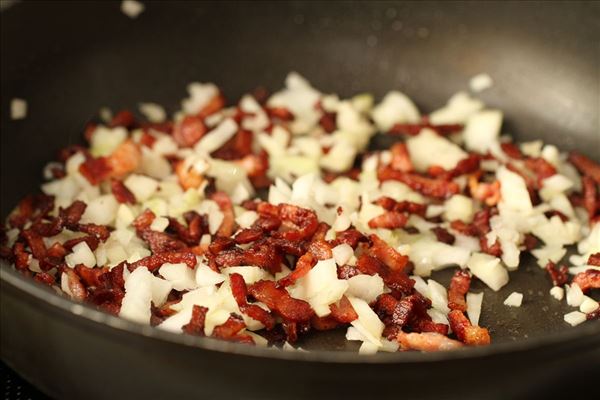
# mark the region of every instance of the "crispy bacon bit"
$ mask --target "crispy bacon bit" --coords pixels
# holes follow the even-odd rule
[[[197,245],[201,238],[203,233],[207,230],[207,221],[195,211],[191,211],[184,213],[184,218],[188,224],[187,228],[175,218],[169,217],[169,224],[167,228],[167,231],[171,232],[179,239],[189,246]]]
[[[309,252],[300,257],[297,262],[294,270],[289,274],[278,281],[278,286],[283,287],[291,286],[299,279],[307,275],[308,273],[317,262],[316,258]]]
[[[324,112],[323,113],[320,119],[319,118],[319,123],[326,133],[333,133],[336,129],[336,113]]]
[[[230,275],[231,291],[239,307],[241,312],[260,322],[269,330],[275,326],[275,320],[269,312],[255,304],[248,304],[247,299],[247,287],[243,278],[240,274],[235,273]]]
[[[268,107],[267,106],[266,111],[271,118],[276,119],[283,121],[291,121],[295,118],[294,117],[293,113],[286,108],[282,107]]]
[[[491,183],[479,182],[478,179],[479,174],[474,174],[469,177],[468,182],[469,190],[473,198],[474,198],[483,202],[489,206],[494,206],[500,201],[501,197],[500,186],[500,182],[497,180]]]
[[[110,122],[108,126],[112,128],[120,126],[130,129],[136,127],[136,122],[135,117],[131,111],[127,110],[122,110],[115,115]]]
[[[100,276],[101,276],[108,272],[108,268],[89,268],[82,264],[78,264],[80,265],[75,266],[74,270],[83,281],[84,284],[88,287],[92,286],[93,287],[101,286]]]
[[[123,183],[123,182],[119,180],[113,179],[111,182],[111,189],[114,196],[116,200],[120,203],[124,203],[135,204],[136,202],[135,196],[133,194]]]
[[[486,236],[481,236],[479,241],[481,249],[483,252],[496,257],[501,257],[502,255],[502,250],[501,245],[498,239],[491,245],[490,246]]]
[[[401,228],[405,226],[408,220],[408,216],[406,214],[393,211],[388,211],[380,215],[369,220],[368,224],[369,228],[374,229],[378,228],[389,229],[394,229]]]
[[[110,235],[110,229],[106,226],[90,223],[86,224],[79,224],[76,229],[77,231],[91,235],[95,237],[99,240],[103,242],[107,240]]]
[[[147,242],[152,252],[155,253],[174,252],[181,251],[187,248],[186,244],[167,233],[154,231],[148,229],[143,231],[141,237],[143,240]]]
[[[137,144],[130,139],[128,139],[121,143],[107,159],[109,167],[111,171],[110,176],[113,177],[120,178],[137,169],[137,168],[141,161],[141,152]]]
[[[424,195],[431,197],[444,199],[460,192],[459,185],[454,182],[449,182],[445,180],[428,178],[414,173],[407,173],[400,171],[393,170],[392,168],[386,167],[378,169],[378,178],[380,181],[395,180],[402,182],[414,190],[419,192]]]
[[[63,268],[63,273],[66,273],[68,278],[68,287],[74,299],[81,301],[85,300],[87,297],[87,292],[84,286],[81,282],[79,277],[74,270],[67,267]]]
[[[488,329],[477,326],[473,326],[470,322],[460,310],[452,310],[448,315],[450,326],[460,341],[468,345],[486,345],[490,344],[491,340]]]
[[[132,271],[138,267],[143,266],[147,267],[150,272],[152,272],[157,269],[165,263],[185,263],[188,267],[193,269],[196,265],[197,262],[196,257],[192,252],[172,252],[170,253],[166,253],[154,254],[143,258],[129,265],[129,270]]]
[[[208,311],[208,308],[198,305],[194,305],[192,309],[192,315],[189,323],[181,327],[184,332],[191,335],[200,336],[204,336],[205,319]]]
[[[289,294],[285,289],[277,287],[276,282],[265,280],[261,280],[251,285],[248,289],[249,294],[266,305],[270,309],[274,311],[286,319],[293,322],[308,322],[314,313],[310,305],[305,301],[293,298]]]
[[[106,179],[111,175],[112,171],[111,167],[106,157],[94,158],[90,157],[85,160],[79,167],[79,172],[93,185],[97,185],[101,182]]]
[[[418,321],[426,316],[426,310],[431,306],[431,302],[419,294],[415,293],[398,300],[391,294],[382,294],[377,299],[375,310],[388,329],[385,335],[388,339],[395,337],[402,327],[410,325],[414,327],[413,325],[418,324]]]
[[[331,315],[336,322],[345,323],[349,323],[357,319],[358,319],[358,315],[352,306],[352,305],[346,296],[342,296],[342,297],[337,304],[335,303],[330,305]]]
[[[376,258],[367,254],[363,254],[358,258],[356,267],[361,273],[369,275],[379,274],[390,289],[399,293],[410,293],[414,285],[414,281],[409,278],[402,270],[394,270],[385,265],[385,264]]]
[[[467,310],[465,296],[469,290],[471,281],[471,276],[467,271],[461,270],[457,270],[453,276],[451,280],[449,289],[448,294],[448,307],[452,310],[458,310],[464,312]]]
[[[587,175],[582,177],[583,195],[583,204],[588,214],[590,221],[595,217],[596,213],[600,207],[598,199],[598,195],[596,187],[596,184],[591,176]]]
[[[334,247],[341,244],[347,244],[355,250],[360,242],[365,242],[368,240],[362,233],[355,229],[352,228],[342,232],[338,232],[335,239],[331,242],[331,246]]]
[[[463,129],[463,125],[457,124],[446,124],[434,125],[429,122],[425,120],[423,122],[416,124],[396,124],[387,132],[390,134],[402,134],[412,136],[418,135],[423,128],[427,128],[431,129],[441,136],[446,136],[455,133],[459,132]]]
[[[249,154],[240,159],[235,161],[235,163],[244,169],[249,178],[255,177],[264,176],[266,173],[269,167],[268,155],[264,152],[262,152],[258,155],[254,154]]]
[[[427,205],[409,201],[401,201],[399,202],[389,197],[384,196],[376,200],[375,204],[379,205],[385,209],[389,211],[404,212],[411,214],[416,214],[422,216],[426,214]]]
[[[186,167],[185,163],[182,159],[181,161],[176,161],[174,166],[175,174],[177,175],[179,183],[185,191],[192,188],[199,188],[204,181],[204,177],[193,168],[190,166]]]
[[[175,125],[173,132],[173,138],[180,147],[192,147],[198,142],[207,131],[207,129],[201,117],[197,116],[186,116],[181,122]]]
[[[54,285],[55,281],[55,277],[45,272],[40,272],[42,273],[38,273],[34,276],[34,280],[36,280],[36,281],[47,285],[50,286]]]
[[[213,97],[202,109],[198,114],[198,116],[204,118],[221,110],[225,105],[225,100],[224,96],[220,93],[219,93]]]
[[[315,212],[311,210],[288,204],[280,204],[276,206],[264,202],[258,205],[257,210],[260,215],[265,217],[278,218],[283,222],[279,232],[273,232],[273,237],[277,237],[293,241],[306,239],[312,236],[317,230],[319,223]]]
[[[592,254],[591,254],[588,259],[587,264],[590,265],[596,266],[600,266],[600,252]]]
[[[438,241],[451,245],[455,242],[455,237],[451,234],[445,229],[441,227],[437,226],[438,227],[431,228],[431,230],[435,235]]]
[[[361,274],[359,270],[353,266],[348,265],[338,266],[338,279],[345,279],[345,280],[349,279],[354,276]]]
[[[523,155],[521,151],[517,145],[513,143],[509,142],[505,142],[500,145],[503,152],[509,157],[515,159],[522,159]]]
[[[22,237],[25,239],[34,257],[40,261],[45,259],[46,252],[46,247],[43,240],[41,236],[31,229],[27,229],[21,232]]]
[[[63,243],[63,248],[68,251],[71,251],[73,247],[74,247],[78,244],[85,242],[92,251],[96,250],[99,244],[99,239],[94,236],[83,236],[85,237],[80,237],[69,240]]]
[[[87,206],[85,203],[79,200],[75,200],[70,206],[65,209],[61,208],[59,210],[59,217],[62,221],[62,225],[68,228],[68,229],[75,230]]]
[[[543,180],[547,178],[556,174],[556,168],[546,160],[540,157],[535,158],[527,158],[525,161],[525,166],[535,174],[537,178],[536,184],[535,188],[541,188]]]
[[[390,246],[376,235],[373,234],[369,236],[373,244],[369,251],[369,253],[385,264],[392,270],[406,272],[406,268],[409,260],[408,256],[403,255]]]
[[[143,134],[141,136],[139,141],[140,145],[144,146],[148,148],[152,148],[157,139],[152,135],[147,132],[147,130],[144,130]]]
[[[596,289],[600,288],[600,271],[597,270],[590,269],[579,273],[574,277],[572,282],[578,285],[584,293],[591,289]]]
[[[142,213],[138,215],[132,224],[135,228],[137,232],[138,236],[144,231],[150,228],[150,226],[156,217],[154,213],[150,209],[145,209]]]
[[[582,174],[590,177],[598,184],[600,184],[600,164],[577,152],[571,152],[569,155],[569,160]]]
[[[415,350],[428,352],[452,350],[464,346],[461,342],[449,338],[442,334],[435,332],[411,333],[407,333],[400,331],[397,336],[397,339],[403,350]]]
[[[538,240],[534,235],[530,234],[525,234],[523,244],[525,250],[530,251],[536,248],[538,244]]]
[[[25,245],[20,242],[16,242],[13,247],[13,253],[15,268],[22,271],[27,271],[30,257],[30,254],[25,251]]]
[[[225,323],[219,326],[215,327],[213,331],[212,336],[220,339],[239,342],[246,343],[254,343],[253,339],[249,335],[243,334],[239,332],[246,328],[243,320],[236,315],[231,315]]]
[[[414,170],[406,144],[400,142],[395,144],[391,147],[392,159],[390,166],[395,170],[406,172],[413,172]]]
[[[337,321],[330,315],[323,317],[319,317],[315,315],[311,319],[310,323],[311,327],[318,331],[323,331],[332,330],[342,325]]]
[[[261,267],[272,273],[276,273],[281,271],[281,265],[283,258],[280,252],[274,246],[264,242],[260,242],[255,244],[247,250],[243,250],[237,247],[225,250],[216,255],[214,260],[217,265],[223,267],[245,265],[252,265]]]
[[[557,269],[555,263],[549,261],[545,267],[545,268],[549,275],[551,279],[554,286],[561,286],[565,285],[568,281],[569,276],[568,272],[568,268],[564,265]]]
[[[225,192],[215,192],[211,197],[218,205],[220,209],[224,216],[222,223],[217,232],[217,235],[222,236],[228,237],[232,235],[235,228],[235,216],[233,210],[233,206],[229,197]]]
[[[64,260],[64,258],[67,252],[63,245],[57,242],[51,246],[47,250],[45,259],[43,260],[45,264],[48,264],[53,266],[57,266],[61,264]]]
[[[471,224],[468,224],[461,220],[453,220],[455,221],[451,221],[450,225],[452,229],[464,235],[471,236],[476,236],[478,235],[478,231],[475,225]]]

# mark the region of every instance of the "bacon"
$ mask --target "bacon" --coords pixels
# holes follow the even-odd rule
[[[82,264],[78,264],[74,269],[77,274],[83,281],[87,287],[91,286],[96,287],[101,286],[100,276],[101,276],[108,272],[108,268],[89,268]]]
[[[164,253],[154,254],[143,258],[129,265],[129,270],[132,271],[138,267],[143,266],[147,267],[150,272],[152,272],[157,269],[165,263],[185,263],[188,267],[192,269],[196,266],[197,260],[195,255],[190,252],[171,252],[169,253]]]
[[[107,161],[110,171],[109,176],[111,177],[120,178],[137,169],[138,166],[141,162],[141,152],[137,144],[130,139],[127,139],[119,145],[107,159]]]
[[[368,224],[369,228],[374,229],[378,228],[389,229],[394,229],[401,228],[405,226],[408,220],[408,216],[406,214],[393,211],[388,211],[380,215],[369,220]]]
[[[600,266],[600,252],[592,254],[591,254],[588,259],[587,264],[590,265],[596,266]]]
[[[260,322],[269,330],[275,326],[275,320],[271,314],[256,304],[248,304],[247,299],[247,287],[243,278],[240,274],[234,273],[230,275],[231,291],[239,307],[241,312]]]
[[[28,269],[30,254],[25,251],[25,245],[20,242],[16,242],[13,246],[12,253],[13,253],[15,268],[22,271],[27,271]]]
[[[541,188],[543,184],[543,180],[547,179],[547,178],[556,174],[556,168],[546,160],[540,157],[535,158],[527,158],[525,161],[525,166],[535,174],[537,178],[536,184],[535,188]]]
[[[330,304],[331,315],[334,320],[340,323],[350,323],[355,320],[358,319],[358,315],[352,306],[352,305],[346,296],[342,296],[338,303]]]
[[[234,136],[218,149],[211,153],[211,157],[226,160],[237,160],[242,159],[247,156],[257,156],[252,154],[253,133],[251,131],[240,129]],[[238,109],[238,113],[240,116],[236,122],[241,123],[241,118],[246,115]],[[251,166],[253,162],[250,157],[244,162],[249,163],[245,166]],[[239,163],[240,166],[244,167],[243,163]]]
[[[489,245],[488,240],[486,236],[481,236],[479,241],[482,252],[483,252],[496,257],[501,257],[502,255],[502,250],[501,245],[498,239],[491,245]]]
[[[454,350],[463,346],[461,342],[449,338],[440,333],[434,332],[412,333],[405,333],[400,331],[396,338],[403,350],[415,350],[428,352]]]
[[[87,234],[92,235],[102,242],[106,241],[110,235],[110,229],[106,226],[90,223],[86,224],[78,224],[75,230]]]
[[[64,260],[64,258],[67,252],[63,245],[57,242],[51,246],[47,249],[45,258],[44,263],[49,265],[56,266],[60,265]]]
[[[41,236],[31,229],[27,229],[21,232],[21,236],[25,239],[33,255],[37,260],[42,261],[44,260],[46,253],[46,247]]]
[[[182,331],[188,334],[198,336],[204,336],[205,319],[208,311],[208,308],[198,305],[194,305],[192,309],[192,315],[190,320],[188,324],[182,326]]]
[[[141,237],[143,240],[147,242],[150,248],[153,253],[175,252],[184,250],[188,247],[183,241],[179,240],[165,232],[161,232],[153,231],[148,229],[143,231]]]
[[[222,93],[219,93],[212,98],[200,111],[197,116],[204,118],[221,110],[225,105],[225,99]]]
[[[538,240],[534,235],[530,234],[525,234],[523,242],[523,247],[524,245],[525,250],[530,251],[536,248],[538,244]]]
[[[394,170],[388,167],[378,169],[378,178],[380,181],[395,180],[402,182],[414,190],[417,191],[426,196],[443,199],[447,198],[460,192],[458,184],[441,179],[435,179],[429,178],[413,173],[408,173]]]
[[[276,206],[263,202],[257,206],[258,213],[262,216],[278,218],[283,222],[280,231],[273,233],[273,237],[286,239],[294,241],[307,239],[315,233],[318,227],[318,220],[315,212],[311,210],[288,204],[280,204]]]
[[[300,257],[297,262],[294,270],[289,274],[278,281],[278,286],[283,287],[291,286],[299,279],[307,275],[315,264],[317,263],[317,259],[309,252]]]
[[[442,179],[448,181],[450,181],[455,178],[462,175],[475,173],[479,172],[480,163],[481,157],[477,154],[469,154],[469,156],[459,161],[456,166],[452,169],[447,171],[442,168],[438,166],[431,166],[428,170],[428,174],[436,178]]]
[[[184,190],[199,188],[204,181],[204,177],[194,169],[190,166],[186,167],[185,163],[182,159],[181,161],[176,161],[174,165],[175,174],[177,175],[179,184],[181,185]]]
[[[600,164],[577,152],[571,152],[568,159],[582,174],[590,177],[598,184],[600,184]]]
[[[398,330],[403,327],[408,325],[411,319],[418,319],[420,315],[426,313],[426,309],[431,306],[431,301],[416,293],[398,300],[392,294],[383,294],[378,297],[375,306],[375,310],[378,314],[386,326],[393,326],[398,329],[389,329],[387,338],[395,336]]]
[[[267,107],[266,110],[267,113],[271,118],[276,119],[283,121],[290,121],[294,120],[294,116],[292,112],[286,108],[282,107]]]
[[[376,258],[366,254],[362,254],[357,261],[356,267],[362,274],[372,275],[379,274],[382,278],[387,286],[394,291],[401,293],[409,293],[412,289],[414,285],[414,281],[408,278],[408,276],[401,270],[393,270]]]
[[[427,209],[427,204],[422,204],[410,201],[401,201],[399,202],[389,197],[383,196],[376,200],[374,203],[381,206],[385,209],[389,211],[403,212],[411,214],[416,214],[424,217]]]
[[[83,242],[85,242],[90,249],[90,250],[95,251],[99,244],[99,240],[94,236],[83,236],[85,237],[80,237],[69,240],[63,243],[63,249],[70,251],[77,245]]]
[[[463,125],[459,124],[443,124],[435,125],[425,120],[421,123],[403,124],[397,123],[387,132],[390,134],[402,134],[412,136],[418,135],[423,128],[427,128],[431,129],[441,136],[445,136],[449,135],[453,133],[459,132],[463,129]]]
[[[336,121],[336,113],[324,112],[319,120],[319,125],[323,128],[326,133],[333,133],[336,129],[337,126]]]
[[[151,210],[145,209],[142,213],[138,215],[132,223],[135,228],[138,235],[139,236],[142,232],[146,230],[150,227],[156,216]]]
[[[453,276],[451,280],[449,289],[448,294],[448,307],[452,310],[458,310],[463,312],[467,310],[467,306],[465,296],[468,292],[470,287],[471,280],[471,276],[467,271],[461,270],[457,270]]]
[[[62,225],[68,228],[68,229],[75,230],[79,222],[87,207],[85,203],[79,200],[75,200],[70,206],[65,209],[61,208],[59,210],[59,218],[61,219]]]
[[[345,280],[349,279],[354,276],[361,274],[359,270],[353,266],[348,265],[338,266],[337,276],[338,274],[338,279],[345,279]]]
[[[79,277],[74,270],[67,267],[63,268],[63,273],[66,273],[68,278],[68,287],[71,293],[73,298],[77,300],[82,301],[86,299],[88,294],[84,286],[81,282]]]
[[[438,241],[451,245],[455,242],[455,237],[451,234],[445,229],[441,227],[438,226],[436,227],[431,228],[431,230],[435,235]]]
[[[193,147],[202,137],[208,131],[201,117],[197,116],[186,116],[182,121],[174,126],[173,133],[173,138],[180,147]]]
[[[114,179],[115,180],[111,180],[111,189],[114,196],[116,200],[120,203],[124,203],[135,204],[136,202],[135,196],[133,194],[123,183],[122,181]]]
[[[217,235],[220,236],[230,237],[232,235],[235,228],[235,216],[233,210],[233,206],[229,197],[225,192],[215,192],[211,197],[218,205],[220,209],[224,216],[223,220],[217,232]]]
[[[555,263],[550,261],[546,264],[545,268],[549,275],[551,279],[554,286],[563,286],[568,282],[569,276],[568,272],[568,268],[564,265],[557,269]]]
[[[600,207],[596,185],[596,184],[591,176],[587,175],[582,177],[583,204],[588,214],[590,221],[595,217],[596,213]]]
[[[153,146],[157,139],[152,135],[147,132],[147,129],[150,129],[146,127],[142,135],[141,136],[139,141],[140,145],[144,146],[151,149]]]
[[[448,315],[450,326],[459,340],[467,345],[486,345],[490,344],[491,340],[488,329],[477,326],[473,326],[470,322],[460,310],[452,310]]]
[[[207,223],[203,217],[194,211],[189,211],[184,214],[184,218],[188,224],[187,228],[176,219],[171,217],[168,218],[169,222],[167,229],[170,232],[174,233],[176,237],[189,246],[193,246],[198,244],[202,236],[203,232],[205,232],[207,228]]]
[[[333,257],[332,249],[328,242],[323,239],[315,239],[308,245],[308,251],[318,260],[324,260],[329,259]]]
[[[373,234],[369,236],[373,244],[369,251],[369,253],[383,263],[393,271],[406,272],[406,268],[408,264],[409,258],[406,256],[401,254],[376,235]]]
[[[507,142],[500,144],[502,151],[509,157],[515,159],[522,159],[523,155],[521,151],[518,146],[513,143]]]
[[[247,176],[251,178],[255,177],[264,176],[269,168],[269,161],[268,156],[265,152],[261,152],[261,154],[257,155],[253,154],[249,154],[240,159],[235,161],[236,164],[241,167],[246,171]]]
[[[131,111],[127,110],[122,110],[115,115],[109,123],[108,126],[112,128],[120,126],[124,127],[128,129],[131,129],[137,126],[136,122],[135,117]]]
[[[478,174],[474,174],[469,177],[468,182],[469,190],[472,197],[483,202],[489,206],[494,206],[501,200],[500,182],[497,180],[491,183],[479,182],[478,179]]]
[[[252,265],[261,267],[272,273],[276,273],[281,271],[281,264],[283,260],[281,253],[273,246],[263,242],[264,243],[258,243],[246,250],[243,250],[239,248],[233,248],[225,250],[216,255],[214,260],[217,265],[223,267],[245,265]]]
[[[578,285],[584,293],[591,289],[596,289],[600,288],[600,270],[594,270],[590,269],[579,273],[574,277],[572,282]]]
[[[393,145],[390,149],[392,156],[392,160],[390,165],[392,169],[404,172],[413,172],[414,170],[406,144],[400,142]]]
[[[341,324],[333,318],[331,314],[324,317],[312,316],[310,323],[311,327],[318,331],[323,331],[332,330],[338,328]]]
[[[46,285],[50,286],[54,285],[55,281],[55,277],[45,272],[39,272],[41,273],[37,273],[34,277],[34,280],[40,283],[46,284]]]
[[[212,336],[220,339],[239,342],[253,344],[254,342],[252,338],[248,335],[238,333],[246,327],[242,319],[235,315],[231,315],[225,323],[219,326],[215,327],[213,331]]]
[[[111,175],[112,171],[111,167],[106,157],[94,158],[89,157],[79,167],[79,172],[93,185],[97,185],[101,182],[106,179]]]
[[[263,302],[267,307],[280,315],[287,320],[294,322],[308,322],[314,314],[314,312],[308,303],[302,300],[292,298],[285,289],[277,287],[275,282],[266,280],[261,280],[251,285],[248,289],[249,294],[259,301]]]
[[[331,246],[334,247],[341,244],[347,244],[355,250],[360,242],[366,242],[367,238],[360,232],[355,229],[351,228],[344,231],[337,233],[336,238],[331,242]]]

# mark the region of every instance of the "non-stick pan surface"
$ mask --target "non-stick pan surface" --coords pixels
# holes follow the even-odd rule
[[[348,95],[369,90],[380,96],[392,88],[407,92],[425,112],[441,106],[450,95],[467,87],[469,77],[485,71],[495,79],[495,87],[481,95],[485,102],[506,112],[505,130],[521,140],[542,139],[563,149],[577,149],[600,160],[599,91],[600,86],[598,50],[600,7],[593,3],[437,3],[247,2],[235,3],[146,2],[146,11],[134,21],[121,13],[117,2],[21,2],[2,12],[0,209],[3,219],[22,195],[37,189],[41,169],[59,148],[80,141],[83,125],[103,106],[134,109],[140,101],[157,101],[173,112],[191,80],[217,82],[231,101],[260,84],[276,90],[291,69],[305,75],[320,90]],[[573,329],[562,321],[562,315],[572,309],[548,296],[550,282],[533,260],[525,256],[518,272],[511,273],[511,283],[497,294],[476,281],[473,290],[485,292],[481,324],[490,328],[495,343],[488,348],[436,354],[405,353],[358,357],[355,344],[344,341],[343,331],[312,335],[298,343],[311,352],[283,353],[210,340],[173,335],[126,322],[73,303],[27,281],[2,266],[2,359],[54,396],[100,398],[110,395],[160,398],[180,396],[271,398],[338,395],[353,396],[460,396],[468,398],[526,396],[554,389],[568,377],[581,380],[577,387],[585,387],[585,377],[600,365],[600,323],[592,322]],[[23,97],[29,102],[29,115],[24,121],[11,121],[6,113],[11,97]],[[511,291],[523,292],[526,298],[521,308],[507,308],[501,304]],[[433,276],[447,284],[451,270]],[[378,138],[373,146],[381,146],[387,138]]]

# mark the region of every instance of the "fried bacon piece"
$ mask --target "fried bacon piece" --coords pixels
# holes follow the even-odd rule
[[[186,227],[175,218],[169,217],[169,224],[167,228],[168,231],[174,233],[176,237],[189,246],[197,245],[207,228],[208,223],[202,216],[195,211],[189,211],[183,214],[188,226]]]
[[[265,241],[261,241],[256,243],[246,250],[236,247],[225,250],[216,255],[214,260],[217,265],[223,267],[245,265],[252,265],[261,267],[272,273],[276,273],[281,271],[281,264],[283,260],[282,254],[277,248]]]
[[[71,251],[73,247],[83,242],[85,242],[92,251],[96,250],[100,242],[95,236],[86,236],[72,239],[67,241],[62,244],[63,248],[68,251]]]
[[[248,343],[253,344],[254,342],[251,336],[246,334],[242,334],[239,332],[246,328],[246,326],[241,318],[236,315],[231,315],[226,322],[219,326],[215,327],[213,331],[212,336],[220,339],[244,343]]]
[[[221,110],[225,105],[225,97],[220,92],[212,98],[200,111],[197,115],[204,118]]]
[[[434,227],[430,229],[435,235],[438,241],[451,245],[455,242],[455,237],[451,234],[445,229],[439,226]]]
[[[536,184],[535,188],[541,188],[543,184],[543,180],[556,174],[556,168],[551,164],[543,158],[539,157],[534,158],[527,158],[525,161],[525,166],[535,174],[537,178]]]
[[[585,175],[582,179],[583,205],[587,212],[591,222],[593,220],[597,212],[600,208],[598,197],[598,193],[596,187],[596,183],[591,176]]]
[[[201,117],[197,116],[186,116],[182,121],[174,126],[173,133],[173,138],[180,147],[193,147],[202,137],[208,131]]]
[[[264,151],[257,155],[255,154],[249,154],[235,161],[235,163],[244,169],[249,178],[255,178],[260,177],[265,175],[269,167],[268,153],[264,152]]]
[[[427,204],[422,204],[410,201],[397,201],[389,197],[383,196],[376,200],[374,203],[380,206],[389,211],[403,212],[411,214],[416,214],[421,216],[425,216],[427,208]]]
[[[477,326],[473,326],[463,313],[461,310],[452,310],[448,315],[450,326],[459,340],[467,345],[486,345],[490,344],[491,340],[488,329]]]
[[[600,251],[599,253],[595,253],[590,255],[587,262],[588,265],[599,266],[600,266]]]
[[[230,237],[233,233],[235,228],[235,217],[232,203],[228,195],[224,192],[215,192],[211,197],[218,205],[224,217],[222,222],[217,232],[217,235],[220,236]]]
[[[557,269],[555,263],[550,261],[546,264],[545,268],[549,275],[551,279],[554,286],[562,286],[568,282],[569,275],[568,272],[568,268],[564,265]]]
[[[331,304],[330,307],[331,313],[331,317],[336,321],[340,323],[349,323],[357,319],[358,319],[358,315],[352,306],[352,305],[346,296],[342,296],[338,303]]]
[[[463,347],[462,343],[456,340],[451,339],[442,334],[435,332],[407,333],[400,331],[396,338],[403,350],[415,350],[429,352],[452,350]]]
[[[149,229],[152,223],[156,217],[154,213],[148,209],[146,209],[136,217],[132,224],[135,228],[139,237],[143,231]]]
[[[522,159],[523,155],[521,151],[517,145],[513,143],[509,142],[504,142],[506,143],[501,143],[500,146],[503,152],[509,157],[515,159]]]
[[[109,123],[108,126],[112,128],[120,126],[129,129],[135,128],[137,125],[134,114],[128,110],[121,110],[115,115]]]
[[[50,286],[54,285],[55,281],[55,277],[45,272],[40,272],[35,275],[34,278],[37,282],[45,284],[49,286]]]
[[[574,277],[572,282],[578,285],[584,293],[591,289],[596,289],[600,288],[600,270],[594,270],[590,269],[579,273]]]
[[[142,232],[141,237],[143,240],[147,242],[152,252],[155,253],[176,252],[185,250],[187,246],[183,241],[179,240],[171,235],[167,233],[154,231],[147,229]]]
[[[577,152],[571,152],[568,159],[582,174],[590,177],[598,184],[600,184],[600,164]]]
[[[120,203],[124,203],[135,204],[136,202],[135,196],[133,194],[123,183],[123,182],[119,180],[113,179],[111,182],[111,189],[114,196],[116,200]]]
[[[334,247],[341,244],[347,244],[355,250],[360,242],[366,242],[368,239],[362,233],[355,229],[351,228],[344,231],[337,233],[336,238],[331,242],[331,246]]]
[[[71,294],[73,298],[77,300],[82,301],[86,299],[88,294],[86,290],[79,277],[75,271],[67,267],[63,268],[63,273],[66,273],[68,278],[68,287]]]
[[[390,246],[376,235],[370,235],[370,239],[373,244],[369,250],[369,253],[375,257],[394,271],[406,272],[406,268],[409,260],[408,256],[403,255]]]
[[[120,178],[137,169],[137,168],[141,161],[141,152],[137,144],[130,139],[127,139],[119,145],[107,159],[108,164],[110,171],[110,177]]]
[[[18,270],[25,271],[29,270],[28,269],[29,262],[31,254],[25,251],[25,245],[21,242],[16,242],[13,247],[12,252],[14,260],[15,268]]]
[[[261,280],[251,285],[248,289],[249,294],[257,300],[262,302],[270,309],[277,313],[287,320],[294,322],[308,322],[314,314],[314,312],[309,304],[302,300],[292,298],[284,288],[279,288],[275,282],[266,280]]]
[[[198,305],[194,305],[192,309],[192,315],[190,320],[188,324],[182,326],[182,330],[186,333],[191,335],[200,336],[204,336],[205,319],[208,311],[208,308]]]
[[[453,276],[451,280],[449,289],[448,294],[448,307],[452,310],[458,310],[464,312],[467,310],[467,306],[465,296],[469,290],[471,281],[471,276],[467,271],[463,270],[457,270]]]
[[[392,160],[390,165],[392,169],[404,172],[413,172],[414,170],[406,144],[400,142],[393,145],[390,149],[392,156]]]
[[[398,171],[388,167],[378,169],[378,178],[380,181],[395,180],[402,182],[414,190],[417,191],[426,196],[443,199],[447,198],[460,192],[458,184],[441,179],[435,179],[429,178],[413,173],[409,173]]]
[[[317,262],[317,260],[312,253],[308,252],[299,258],[297,262],[294,270],[289,274],[282,278],[278,282],[278,286],[283,287],[291,286],[299,279],[307,275]]]
[[[43,240],[41,236],[31,229],[27,229],[21,232],[21,236],[25,239],[33,255],[36,259],[40,261],[44,260],[46,253],[46,247]]]
[[[469,176],[468,183],[470,193],[472,197],[483,202],[489,206],[494,206],[500,201],[501,197],[500,186],[500,182],[497,180],[491,183],[479,182],[479,176],[481,175],[476,173]]]
[[[230,275],[231,291],[239,307],[241,312],[260,322],[269,330],[275,326],[275,320],[271,314],[256,304],[249,304],[247,301],[247,287],[243,278],[240,274],[234,273]]]
[[[318,227],[319,223],[315,212],[311,210],[288,204],[280,204],[277,206],[263,202],[258,205],[257,210],[261,216],[281,219],[282,223],[280,230],[273,233],[273,237],[277,238],[281,238],[294,241],[307,239],[315,233]]]
[[[394,229],[401,228],[405,226],[408,220],[408,215],[403,213],[392,211],[387,211],[380,215],[369,220],[368,224],[369,228],[374,229],[378,228],[389,229]]]
[[[427,128],[431,129],[441,136],[446,136],[455,133],[459,132],[463,129],[463,125],[459,124],[445,124],[435,125],[424,119],[421,123],[417,123],[409,124],[408,123],[402,124],[399,123],[392,126],[388,132],[390,134],[402,134],[412,136],[418,135],[423,128]]]
[[[356,267],[361,273],[369,275],[379,274],[390,289],[399,293],[410,293],[414,285],[414,281],[410,279],[406,273],[401,270],[394,270],[390,268],[378,259],[370,255],[364,254],[358,258]]]
[[[438,166],[431,166],[428,170],[428,174],[435,178],[444,179],[442,180],[450,181],[455,178],[462,175],[475,173],[479,171],[481,157],[477,154],[470,154],[467,158],[460,160],[457,164],[453,169],[447,171],[442,168]]]
[[[70,206],[65,209],[61,208],[59,210],[59,218],[61,221],[62,226],[69,228],[67,229],[75,230],[79,222],[87,207],[85,203],[79,200],[75,200]]]
[[[110,235],[110,229],[106,226],[90,223],[86,224],[78,224],[75,230],[84,233],[91,235],[95,237],[99,240],[104,242],[108,239]]]
[[[157,269],[165,263],[185,263],[188,267],[193,269],[196,265],[197,261],[195,254],[188,252],[171,252],[169,253],[164,253],[154,254],[143,258],[129,265],[129,270],[132,271],[138,267],[143,266],[147,267],[150,272],[152,272]]]

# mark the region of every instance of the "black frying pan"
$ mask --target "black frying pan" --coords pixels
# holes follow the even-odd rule
[[[16,4],[1,13],[1,214],[3,219],[20,197],[38,187],[41,168],[61,146],[80,141],[83,125],[103,106],[134,109],[139,101],[156,101],[175,111],[189,81],[216,81],[231,101],[260,84],[277,90],[289,70],[298,70],[318,88],[346,96],[365,90],[380,96],[394,87],[408,93],[425,112],[441,106],[452,93],[467,87],[469,77],[481,72],[489,73],[497,84],[481,96],[489,105],[506,111],[505,129],[521,140],[540,138],[565,150],[575,149],[600,160],[600,61],[599,57],[600,11],[599,3],[437,3],[319,3],[313,2],[239,3],[146,2],[146,11],[135,21],[120,13],[118,2],[57,2],[45,1]],[[310,352],[286,352],[167,333],[119,319],[75,303],[17,275],[4,264],[1,268],[1,358],[48,394],[62,398],[295,398],[390,397],[533,398],[595,387],[600,363],[600,321],[572,328],[562,321],[562,315],[571,309],[549,297],[550,282],[532,260],[526,257],[506,288],[497,294],[476,283],[473,290],[485,292],[481,324],[490,328],[494,342],[490,347],[435,354],[405,353],[358,356],[355,344],[346,342],[341,331],[309,336],[299,343]],[[6,114],[11,97],[27,98],[30,113],[25,121],[11,121]],[[513,290],[525,293],[525,304],[516,310],[502,305],[504,298]],[[447,284],[450,274],[447,270],[433,277]]]

